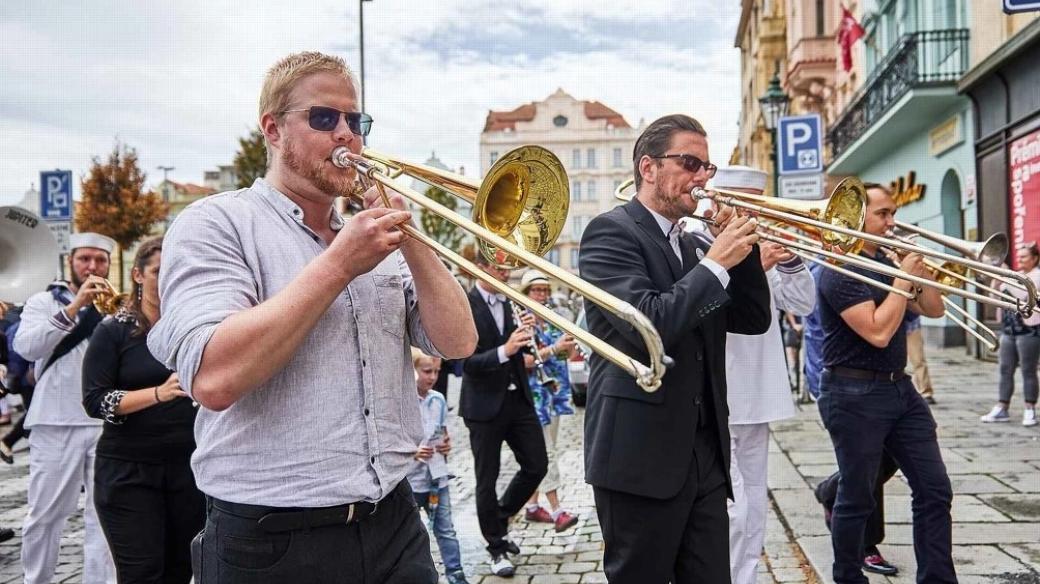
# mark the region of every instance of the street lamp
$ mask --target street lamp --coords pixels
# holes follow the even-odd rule
[[[764,122],[771,135],[771,160],[773,164],[773,190],[774,196],[779,196],[778,183],[778,169],[776,129],[779,120],[788,114],[790,98],[781,88],[779,76],[779,64],[777,64],[776,71],[769,83],[766,93],[758,99]]]
[[[168,172],[175,170],[175,167],[169,166],[163,166],[161,165],[156,168],[163,172],[163,192],[162,194],[164,202],[169,202],[169,187],[167,177]]]
[[[360,101],[361,111],[365,113],[365,69],[364,46],[364,3],[373,1],[371,0],[359,0],[359,37],[360,69],[361,99]]]

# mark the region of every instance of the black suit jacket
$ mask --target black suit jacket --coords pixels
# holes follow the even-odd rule
[[[492,420],[498,415],[511,382],[517,383],[517,391],[522,391],[527,401],[533,406],[533,399],[531,395],[523,360],[523,351],[519,351],[505,363],[499,363],[497,349],[504,344],[516,327],[512,314],[511,303],[507,300],[505,304],[504,333],[499,332],[488,306],[475,286],[468,295],[478,335],[478,341],[474,354],[464,360],[460,400],[460,414],[464,420],[483,422]]]
[[[599,356],[592,357],[585,422],[585,449],[586,481],[595,486],[658,499],[675,497],[686,480],[692,463],[700,402],[709,378],[716,419],[704,421],[716,428],[727,481],[729,477],[729,441],[725,357],[726,333],[763,334],[770,326],[769,291],[757,246],[745,260],[728,271],[731,279],[726,290],[708,267],[699,264],[697,241],[688,235],[683,237],[683,264],[679,261],[655,219],[636,199],[595,218],[586,228],[581,242],[579,264],[581,277],[631,304],[650,319],[661,336],[666,353],[675,360],[655,394],[643,391],[631,376]],[[592,303],[586,303],[589,331],[635,358],[648,362],[644,344],[631,326]]]

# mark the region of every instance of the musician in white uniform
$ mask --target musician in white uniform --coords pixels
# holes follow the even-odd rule
[[[81,490],[85,490],[83,584],[101,584],[115,581],[114,568],[107,544],[97,518],[93,500],[95,448],[102,429],[102,421],[87,416],[82,404],[82,365],[90,334],[102,317],[92,305],[95,295],[104,288],[102,279],[108,276],[111,252],[115,244],[111,238],[93,233],[78,233],[71,236],[69,263],[71,282],[57,281],[27,300],[13,344],[15,350],[26,359],[33,361],[37,381],[34,397],[27,414],[25,427],[30,430],[28,512],[23,524],[21,554],[25,584],[46,584],[51,582],[57,565],[61,535],[68,518],[76,512]]]
[[[731,576],[733,584],[754,584],[765,535],[767,510],[767,463],[769,423],[791,417],[795,412],[779,321],[779,310],[799,316],[807,315],[814,309],[816,293],[814,279],[803,262],[780,245],[760,240],[762,264],[770,287],[773,320],[768,331],[762,335],[728,334],[726,355],[731,457],[730,469],[735,499],[729,503]],[[712,187],[761,195],[766,187],[767,173],[745,166],[731,166],[718,169]],[[694,235],[710,239],[710,234],[701,222],[690,221]]]

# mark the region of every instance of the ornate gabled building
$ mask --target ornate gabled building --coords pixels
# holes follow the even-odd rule
[[[633,175],[632,152],[635,142],[643,128],[632,126],[620,113],[597,101],[579,100],[559,89],[544,100],[521,105],[510,111],[489,111],[480,140],[481,175],[485,174],[500,156],[519,146],[533,144],[548,148],[562,161],[570,181],[570,210],[566,228],[547,258],[554,263],[572,271],[577,271],[577,250],[584,228],[592,218],[620,203],[612,196],[616,187]]]

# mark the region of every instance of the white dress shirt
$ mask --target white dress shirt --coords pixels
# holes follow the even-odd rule
[[[673,223],[668,219],[648,207],[646,207],[653,217],[654,217],[666,238],[668,238],[673,250],[676,254],[682,265],[682,258],[677,236],[681,234],[682,230],[681,224]],[[730,279],[728,272],[719,264],[710,258],[704,257],[698,262],[708,268],[718,279],[724,289],[728,286]]]

